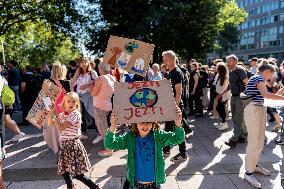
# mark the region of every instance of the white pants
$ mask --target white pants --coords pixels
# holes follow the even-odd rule
[[[246,171],[252,173],[255,171],[256,165],[258,165],[259,158],[261,153],[263,149],[264,143],[265,134],[266,126],[266,107],[262,106],[257,106],[250,104],[248,104],[245,109],[244,112],[244,119],[248,134],[247,138],[248,142],[246,150],[245,163],[245,167]]]

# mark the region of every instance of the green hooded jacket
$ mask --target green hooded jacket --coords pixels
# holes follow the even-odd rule
[[[155,169],[156,183],[158,186],[166,182],[165,169],[165,164],[162,151],[162,147],[169,145],[174,145],[182,143],[184,141],[185,135],[183,127],[176,127],[174,132],[166,132],[161,130],[157,131],[151,131],[149,134],[153,135],[154,140],[155,156]],[[122,135],[118,136],[108,130],[105,137],[104,144],[106,148],[113,150],[121,150],[128,149],[127,172],[127,178],[130,183],[130,187],[134,187],[135,179],[135,135],[130,131]]]

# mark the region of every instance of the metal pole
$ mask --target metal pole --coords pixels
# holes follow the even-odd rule
[[[5,66],[5,55],[4,48],[4,44],[3,40],[1,40],[2,46],[3,60]]]

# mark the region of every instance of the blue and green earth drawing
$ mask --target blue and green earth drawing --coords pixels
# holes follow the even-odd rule
[[[156,104],[158,100],[158,96],[156,92],[152,89],[148,88],[144,88],[137,90],[130,98],[130,102],[133,106],[138,107],[152,107]]]

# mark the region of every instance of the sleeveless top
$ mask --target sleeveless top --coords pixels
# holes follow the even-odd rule
[[[113,95],[114,91],[114,84],[116,81],[115,77],[109,74],[108,74],[100,76],[101,80],[102,78],[102,84],[100,89],[97,95],[93,97],[93,103],[94,107],[101,109],[105,111],[111,111],[112,109],[112,104],[111,99]]]

